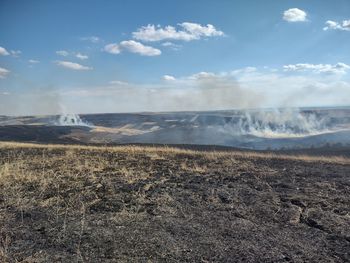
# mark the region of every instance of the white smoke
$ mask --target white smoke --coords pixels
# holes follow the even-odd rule
[[[250,135],[267,138],[283,138],[302,137],[321,134],[331,132],[332,128],[327,119],[314,113],[304,113],[296,109],[273,109],[275,110],[246,111],[233,122],[225,125],[225,129],[229,129],[230,133],[245,135]]]
[[[62,126],[88,126],[88,127],[92,126],[91,124],[87,122],[82,120],[78,114],[63,114],[59,116],[57,122],[56,120],[55,125]]]

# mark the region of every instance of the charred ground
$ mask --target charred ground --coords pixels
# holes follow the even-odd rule
[[[349,181],[350,159],[338,158],[278,156],[271,154],[236,152],[198,152],[171,148],[121,147],[105,148],[101,147],[59,146],[1,143],[0,157],[0,261],[7,262],[220,262],[345,262],[350,260],[350,185]]]
[[[0,116],[0,141],[6,141],[68,144],[98,144],[102,145],[129,144],[156,144],[177,145],[182,144],[195,146],[199,145],[229,147],[257,150],[265,150],[329,148],[335,148],[336,152],[341,147],[350,147],[350,108],[346,108],[285,109],[271,109],[247,110],[183,112],[161,112],[93,114],[72,114],[56,116]]]

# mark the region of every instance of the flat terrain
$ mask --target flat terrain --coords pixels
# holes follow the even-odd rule
[[[327,157],[291,156],[235,151],[226,152],[179,150],[181,149],[129,146],[107,147],[44,145],[10,143],[0,143],[0,262],[350,262],[350,159],[339,157]]]

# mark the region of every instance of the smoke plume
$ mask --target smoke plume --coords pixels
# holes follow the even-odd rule
[[[82,120],[78,114],[63,114],[59,116],[57,122],[56,120],[55,125],[62,126],[84,126],[91,127],[92,125],[87,122]]]
[[[301,137],[320,134],[329,132],[332,128],[327,118],[319,116],[315,113],[304,113],[297,109],[272,109],[274,110],[244,111],[233,124],[225,125],[225,128],[229,129],[233,133],[245,135],[253,135],[258,137],[271,138],[280,138]]]

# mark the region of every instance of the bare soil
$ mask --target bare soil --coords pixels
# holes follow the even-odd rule
[[[0,262],[350,262],[350,160],[345,158],[290,157],[238,152],[193,151],[168,148],[155,148],[132,146],[106,148],[102,147],[54,146],[0,143]]]

